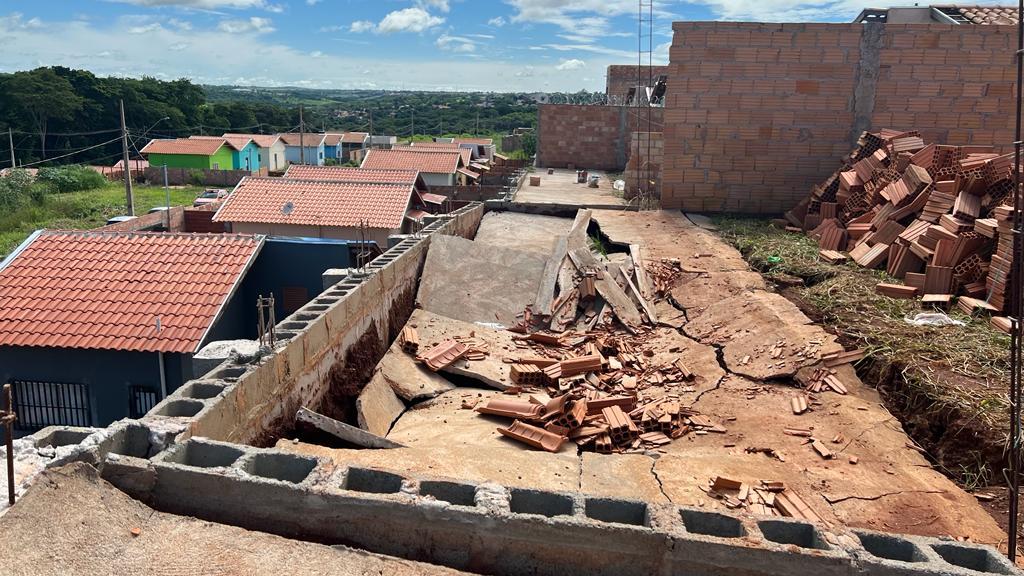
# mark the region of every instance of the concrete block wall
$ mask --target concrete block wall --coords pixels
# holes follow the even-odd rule
[[[861,131],[883,129],[920,129],[926,140],[952,144],[1012,144],[1013,100],[1013,27],[927,24],[790,24],[719,22],[675,22],[671,58],[670,84],[665,106],[665,157],[662,207],[699,211],[778,213],[787,210],[838,167],[840,158],[851,150]]]
[[[636,108],[613,106],[546,104],[538,106],[537,155],[537,167],[567,168],[570,164],[580,168],[619,172],[624,169],[628,160],[632,132],[636,130]],[[651,108],[652,131],[662,130],[663,112],[662,108]],[[646,127],[646,115],[643,123]]]
[[[184,207],[178,206],[166,211],[155,212],[140,215],[134,219],[107,225],[96,229],[97,231],[112,232],[125,232],[151,230],[166,227],[168,220],[168,212],[170,215],[170,226],[168,229],[172,231],[181,231],[183,227],[184,215]]]
[[[281,430],[290,426],[299,407],[319,407],[331,389],[332,374],[343,373],[351,362],[369,363],[370,370],[381,358],[373,356],[375,350],[382,356],[401,327],[404,307],[410,312],[431,234],[457,235],[470,238],[474,235],[484,212],[483,204],[476,203],[441,217],[425,228],[421,237],[408,237],[373,261],[364,274],[352,274],[276,325],[277,344],[275,349],[252,364],[236,364],[229,360],[199,379],[190,381],[156,405],[142,420],[149,426],[182,439],[196,436],[247,444],[270,443]]]
[[[941,539],[832,528],[787,518],[746,517],[667,504],[483,484],[443,478],[408,476],[382,469],[334,466],[330,461],[283,451],[192,439],[146,459],[113,451],[102,464],[102,476],[121,490],[159,510],[322,543],[352,545],[371,551],[485,574],[550,576],[682,574],[759,576],[804,574],[827,575],[921,575],[1016,574],[1014,567],[993,548]]]

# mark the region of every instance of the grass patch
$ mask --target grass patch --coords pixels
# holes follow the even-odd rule
[[[62,229],[89,229],[104,225],[109,217],[127,214],[124,186],[120,183],[109,183],[100,188],[86,191],[45,195],[40,203],[27,202],[10,211],[0,215],[0,254],[8,254],[30,234],[39,228]],[[135,215],[144,215],[152,208],[166,204],[166,191],[160,186],[135,185],[134,190]],[[199,187],[170,188],[170,202],[172,206],[189,205],[203,189]]]
[[[934,436],[955,435],[964,430],[985,436],[988,446],[966,446],[945,458],[941,455],[936,458],[949,475],[974,485],[987,478],[987,474],[979,471],[979,460],[998,470],[999,446],[1004,442],[1009,428],[1008,409],[1009,336],[992,328],[986,316],[971,318],[954,309],[949,315],[966,323],[964,327],[917,327],[904,321],[923,310],[919,300],[893,299],[875,293],[875,285],[880,282],[901,282],[880,271],[864,269],[853,263],[833,265],[818,259],[818,245],[803,234],[790,233],[772,226],[763,219],[720,217],[715,219],[720,235],[740,250],[749,263],[767,276],[789,275],[804,279],[805,285],[792,288],[794,295],[815,309],[820,315],[821,322],[851,345],[864,349],[868,356],[865,366],[870,365],[880,374],[888,374],[899,379],[897,402],[924,411],[926,424]],[[943,419],[952,430],[941,430],[935,421]]]

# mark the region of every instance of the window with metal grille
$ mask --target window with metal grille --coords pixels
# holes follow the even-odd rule
[[[158,394],[155,389],[147,387],[134,385],[129,387],[129,417],[135,419],[140,418],[151,410],[155,406],[158,401]]]
[[[53,425],[79,426],[87,427],[92,425],[88,386],[84,384],[14,380],[12,389],[14,405],[17,417],[15,428],[21,430],[36,430]]]

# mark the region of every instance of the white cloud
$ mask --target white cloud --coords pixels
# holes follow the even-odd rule
[[[486,34],[466,34],[467,37],[483,39],[487,40],[491,40],[495,38],[495,36],[494,35]]]
[[[370,21],[361,20],[363,21],[354,21],[350,26],[349,30],[354,33],[362,33],[372,31],[376,28],[376,24]],[[336,29],[336,27],[328,27],[332,30]]]
[[[576,70],[584,68],[587,64],[583,61],[578,59],[570,59],[562,62],[554,68],[558,69],[556,70],[565,71]]]
[[[383,34],[399,32],[413,32],[418,33],[445,23],[445,18],[432,15],[424,9],[417,7],[413,7],[391,12],[385,16],[377,26],[376,31]]]
[[[236,9],[267,8],[266,0],[115,0],[120,2],[137,5],[154,7],[159,6],[172,6],[186,8],[209,9],[226,9],[224,8]]]
[[[417,6],[428,9],[433,8],[443,12],[449,12],[450,8],[449,4],[449,0],[417,0],[416,2]]]
[[[593,44],[545,44],[543,47],[563,52],[576,51],[582,51],[611,56],[621,60],[632,61],[636,60],[637,53],[634,51],[615,49]]]
[[[135,26],[128,29],[128,34],[145,34],[157,31],[163,29],[159,23],[153,23],[145,25]]]
[[[321,51],[312,51],[311,53],[310,51],[310,56],[314,58],[322,58],[325,54]]]
[[[442,34],[436,41],[436,45],[442,50],[459,53],[470,53],[475,52],[477,46],[475,42],[469,38],[456,36],[451,36],[447,34]]]
[[[270,19],[258,17],[251,17],[247,19],[229,20],[221,21],[218,27],[220,31],[231,34],[236,34],[255,33],[259,34],[272,32],[275,30]]]
[[[0,17],[0,31],[6,30],[27,29],[36,29],[42,27],[42,21],[38,18],[32,18],[26,21],[21,13],[15,12],[6,16]]]
[[[306,0],[306,4],[310,6],[313,6],[321,2],[323,0]]]
[[[500,16],[489,19],[487,23],[488,25],[496,27],[503,27],[506,23],[506,21],[503,17]]]

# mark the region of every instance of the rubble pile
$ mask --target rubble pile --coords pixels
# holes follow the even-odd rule
[[[1012,226],[1013,154],[1001,155],[988,146],[951,146],[925,143],[918,132],[883,131],[864,134],[853,152],[843,160],[842,166],[785,216],[790,230],[805,231],[818,241],[822,259],[835,263],[846,260],[844,252],[861,267],[884,269],[904,284],[879,283],[877,292],[895,298],[926,296],[929,305],[948,305],[959,295],[958,306],[968,314],[980,311],[998,313],[1004,309],[1010,265],[1013,257]]]

